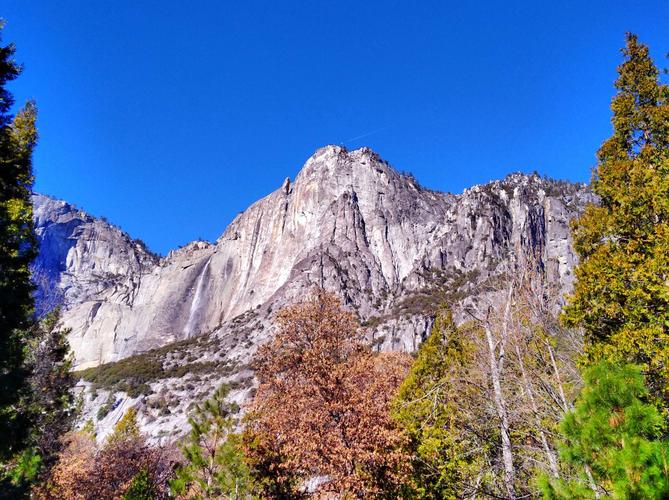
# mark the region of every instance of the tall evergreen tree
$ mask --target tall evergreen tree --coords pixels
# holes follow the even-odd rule
[[[24,363],[27,343],[31,334],[33,303],[29,266],[37,251],[33,231],[31,193],[33,180],[32,167],[32,154],[37,138],[35,104],[30,102],[15,116],[10,113],[15,100],[5,86],[19,75],[20,69],[14,58],[14,44],[0,46],[0,437],[0,464],[5,466],[9,458],[19,452],[29,434],[30,426],[27,421],[27,412],[21,410],[21,402],[27,397],[29,372]]]
[[[26,447],[15,461],[10,475],[14,497],[27,492],[30,484],[43,479],[55,463],[63,445],[61,438],[71,428],[76,412],[75,398],[71,390],[74,384],[74,379],[70,371],[71,363],[69,344],[66,338],[68,331],[59,328],[59,310],[55,310],[36,324],[34,328],[35,334],[28,345],[25,365],[30,374],[29,380],[30,392],[20,405],[24,421],[30,424],[30,433],[25,443]],[[4,489],[10,489],[7,484]]]
[[[566,324],[583,327],[586,337],[586,350],[591,361],[604,357],[642,364],[653,395],[669,403],[669,184],[669,86],[660,82],[660,73],[650,57],[648,49],[632,34],[628,34],[615,86],[618,91],[611,103],[613,135],[603,143],[597,154],[598,164],[593,176],[592,187],[601,200],[597,206],[589,206],[574,226],[575,247],[582,260],[576,271],[577,283],[564,317]]]
[[[585,371],[585,385],[572,411],[567,414],[561,424],[562,442],[559,450],[565,479],[549,478],[545,474],[541,480],[544,497],[553,499],[588,498],[608,497],[638,499],[659,499],[669,497],[669,445],[660,439],[664,426],[664,420],[655,406],[647,402],[648,391],[644,384],[644,378],[636,365],[620,365],[602,362]]]
[[[76,415],[76,403],[72,390],[75,380],[71,372],[72,358],[67,336],[69,330],[60,328],[60,310],[56,309],[40,320],[36,337],[32,342],[28,355],[28,365],[31,371],[30,382],[32,391],[31,400],[31,411],[33,415],[33,425],[31,443],[41,458],[44,466],[50,467],[61,447],[61,436],[70,430]]]
[[[398,395],[393,403],[393,416],[401,425],[410,438],[409,446],[413,462],[413,480],[407,493],[411,497],[432,499],[457,498],[477,490],[471,486],[475,483],[476,472],[485,466],[482,453],[471,453],[476,449],[480,449],[480,443],[465,431],[467,417],[457,400],[466,397],[461,391],[467,387],[457,387],[451,382],[458,377],[467,377],[473,349],[470,341],[455,325],[450,314],[442,314],[437,317],[431,334],[421,346],[409,374],[400,387]],[[476,422],[471,422],[470,427],[476,426]]]

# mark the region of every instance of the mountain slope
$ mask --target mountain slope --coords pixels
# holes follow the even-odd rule
[[[115,227],[63,202],[35,195],[36,225],[42,251],[34,267],[41,310],[62,302],[64,325],[72,329],[69,339],[75,353],[75,369],[91,368],[84,375],[97,385],[86,393],[84,417],[93,419],[102,438],[130,404],[139,408],[141,428],[155,440],[172,439],[187,429],[186,414],[191,403],[202,399],[225,380],[233,386],[231,398],[241,403],[252,393],[253,373],[248,367],[256,348],[271,336],[274,315],[281,307],[304,298],[316,285],[333,292],[359,317],[376,349],[414,350],[430,331],[436,309],[444,302],[453,308],[457,320],[464,320],[463,306],[475,307],[484,300],[484,284],[501,279],[528,258],[543,270],[545,280],[564,292],[570,290],[575,259],[568,224],[593,198],[585,186],[518,174],[455,195],[424,189],[410,176],[400,174],[367,147],[350,152],[338,146],[322,147],[307,161],[293,183],[287,179],[281,187],[239,214],[215,243],[197,241],[159,258]]]
[[[237,316],[270,304],[283,305],[301,296],[315,284],[336,292],[365,321],[394,314],[402,300],[430,285],[429,273],[476,273],[481,279],[504,268],[510,259],[518,260],[528,251],[541,259],[549,278],[566,289],[571,283],[570,271],[575,259],[569,239],[568,222],[591,197],[582,186],[560,184],[531,176],[515,175],[493,183],[468,189],[460,197],[421,188],[413,178],[399,174],[367,147],[350,152],[333,145],[318,150],[306,163],[292,184],[288,178],[279,189],[250,206],[232,222],[215,244],[194,242],[159,259],[112,225],[89,216],[62,202],[39,196],[35,197],[37,230],[42,250],[35,267],[41,286],[57,293],[40,293],[39,297],[61,297],[64,304],[63,322],[73,330],[70,339],[76,355],[76,368],[84,368],[218,329]],[[406,348],[413,348],[416,336],[401,330],[399,342]]]

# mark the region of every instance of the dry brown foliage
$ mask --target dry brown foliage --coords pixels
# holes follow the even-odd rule
[[[85,498],[81,493],[80,489],[81,479],[92,475],[95,463],[96,447],[95,443],[91,436],[82,432],[69,432],[63,436],[64,447],[58,457],[58,461],[51,471],[47,484],[40,486],[32,493],[37,499],[50,499],[57,498],[72,499]]]
[[[33,491],[33,497],[39,499],[70,499],[83,500],[106,499],[121,499],[136,475],[142,471],[147,472],[157,498],[165,498],[167,493],[167,480],[171,475],[174,462],[168,451],[149,446],[142,437],[132,437],[111,442],[101,448],[97,447],[94,440],[89,434],[82,432],[70,432],[65,437],[65,446],[46,483]]]
[[[276,482],[297,478],[296,488],[303,488],[306,480],[311,480],[316,495],[325,497],[340,496],[367,498],[397,489],[407,479],[409,458],[401,448],[406,439],[389,415],[389,406],[411,363],[411,357],[403,353],[374,354],[365,342],[354,316],[342,309],[335,296],[319,291],[313,299],[282,311],[278,317],[278,331],[273,341],[259,349],[256,366],[259,385],[256,397],[250,409],[244,438],[247,454],[253,466],[263,465]]]

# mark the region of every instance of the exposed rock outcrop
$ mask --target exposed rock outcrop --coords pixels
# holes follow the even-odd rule
[[[591,197],[584,187],[516,174],[484,186],[476,186],[457,196],[424,189],[411,177],[399,174],[368,147],[349,152],[338,146],[326,146],[311,156],[292,184],[288,178],[278,190],[255,203],[234,220],[215,244],[197,241],[160,259],[116,228],[65,203],[41,196],[35,197],[37,231],[41,241],[41,253],[36,266],[43,309],[56,297],[64,301],[63,323],[72,329],[70,340],[76,354],[76,367],[81,368],[119,359],[155,347],[217,329],[236,316],[270,303],[281,306],[301,296],[313,285],[323,286],[341,296],[345,304],[356,310],[362,321],[388,316],[404,297],[424,288],[435,271],[451,273],[476,273],[483,278],[505,266],[508,260],[529,252],[541,259],[550,280],[559,283],[566,289],[571,283],[571,272],[575,259],[569,239],[568,222]]]
[[[303,298],[316,285],[335,292],[368,328],[376,349],[415,349],[431,328],[434,311],[440,302],[448,302],[457,310],[462,301],[475,300],[473,285],[509,270],[513,264],[531,256],[544,270],[547,280],[565,291],[571,286],[576,258],[570,240],[569,221],[594,199],[585,186],[518,174],[453,195],[425,189],[411,176],[400,174],[367,147],[350,152],[339,146],[322,147],[308,160],[293,182],[287,179],[281,187],[239,214],[215,243],[197,241],[160,258],[110,224],[90,216],[61,201],[35,195],[35,218],[42,251],[35,267],[42,310],[52,306],[55,298],[63,303],[63,323],[72,330],[70,341],[75,353],[77,370],[120,359],[177,341],[206,338],[208,346],[188,355],[200,361],[238,367],[226,373],[236,381],[243,372],[256,346],[271,334],[272,317],[282,306]],[[171,413],[182,416],[186,406]],[[164,431],[164,423],[154,428]]]

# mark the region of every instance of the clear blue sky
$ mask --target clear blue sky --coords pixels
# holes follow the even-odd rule
[[[14,41],[26,71],[11,87],[19,101],[35,97],[40,110],[40,142],[35,157],[37,190],[65,199],[97,215],[104,215],[161,253],[198,237],[215,240],[234,216],[256,199],[279,187],[286,175],[293,178],[309,155],[322,144],[341,143],[351,148],[369,145],[398,169],[412,171],[424,186],[456,193],[470,185],[501,177],[511,171],[537,171],[555,177],[587,182],[597,147],[610,131],[608,107],[625,30],[635,31],[650,47],[657,64],[665,68],[669,49],[669,1],[430,1],[274,1],[2,0],[0,14],[7,22],[3,41]]]

